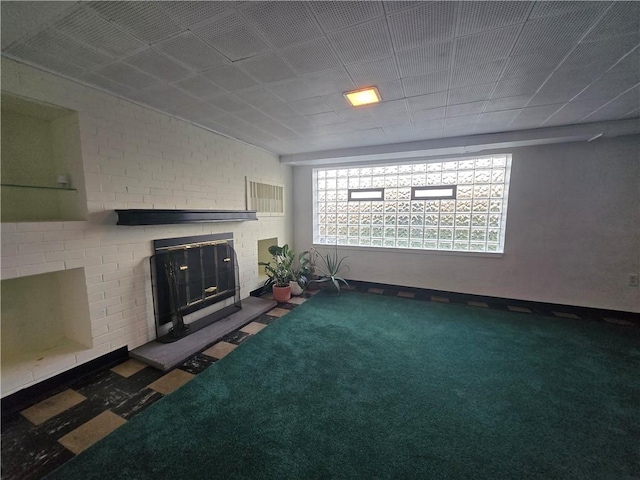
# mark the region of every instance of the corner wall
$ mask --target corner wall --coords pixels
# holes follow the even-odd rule
[[[87,198],[88,221],[69,221],[2,223],[2,280],[77,268],[83,268],[87,290],[93,347],[82,351],[53,353],[31,352],[29,361],[20,361],[21,366],[2,372],[2,397],[126,345],[131,350],[155,337],[153,306],[148,265],[154,239],[226,232],[233,232],[239,264],[241,295],[244,299],[258,285],[258,239],[277,237],[281,243],[292,242],[291,203],[292,172],[289,166],[281,165],[277,156],[102,92],[10,60],[2,58],[2,91],[12,94],[78,111],[82,153],[82,165]],[[284,185],[287,202],[284,217],[259,217],[259,221],[215,224],[176,225],[141,227],[116,226],[115,209],[140,208],[245,210],[245,175]]]
[[[640,136],[627,136],[585,143],[570,143],[519,148],[510,150],[513,155],[504,256],[493,257],[465,254],[350,247],[339,247],[340,255],[347,255],[350,271],[344,275],[350,279],[497,297],[636,312],[640,312],[640,288],[628,286],[628,275],[640,272]],[[294,217],[294,237],[297,250],[312,245],[312,167],[294,167],[294,191],[296,198]]]

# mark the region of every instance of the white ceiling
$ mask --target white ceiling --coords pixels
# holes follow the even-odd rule
[[[633,118],[640,117],[640,1],[471,2],[372,1],[330,2],[2,2],[2,54],[99,87],[281,155],[289,154]],[[384,101],[376,106],[349,108],[342,95],[346,90],[377,85]]]

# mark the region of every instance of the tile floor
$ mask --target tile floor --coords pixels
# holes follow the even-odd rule
[[[1,438],[1,479],[6,480],[38,480],[119,427],[161,398],[188,382],[215,362],[229,354],[247,338],[256,334],[319,291],[313,291],[292,299],[289,303],[281,304],[247,325],[229,334],[168,372],[163,372],[133,359],[128,360],[106,371],[99,372],[61,392],[57,392],[45,400],[3,420]],[[475,296],[370,284],[363,282],[352,282],[350,289],[377,295],[395,296],[412,300],[465,304],[475,307],[506,310],[523,314],[538,314],[558,317],[572,321],[602,321],[625,326],[640,326],[637,316],[581,308],[565,307],[527,302],[516,302]]]

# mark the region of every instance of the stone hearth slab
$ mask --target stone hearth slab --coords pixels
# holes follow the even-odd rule
[[[248,297],[242,300],[242,309],[173,343],[162,343],[154,340],[129,352],[131,357],[146,363],[154,367],[165,371],[170,369],[227,334],[242,327],[261,315],[267,312],[277,305],[276,301],[255,297]]]

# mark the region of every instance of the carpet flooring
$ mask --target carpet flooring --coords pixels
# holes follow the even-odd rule
[[[156,402],[116,431],[54,472],[49,479],[270,478],[589,479],[638,479],[640,428],[640,335],[637,330],[596,322],[571,322],[561,319],[350,292],[339,297],[322,292],[243,344],[181,388]]]

